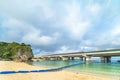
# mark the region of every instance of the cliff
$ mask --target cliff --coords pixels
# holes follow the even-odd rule
[[[29,45],[22,43],[20,44],[15,42],[11,43],[4,42],[0,42],[0,60],[11,60],[15,61],[24,62],[30,60],[31,60],[32,56],[33,58],[33,53],[30,45]]]

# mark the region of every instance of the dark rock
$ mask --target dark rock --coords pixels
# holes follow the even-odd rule
[[[26,62],[32,59],[33,55],[32,56],[31,50],[25,51],[21,50],[23,49],[21,48],[19,49],[18,50],[18,51],[15,56],[14,59],[14,61],[22,62]]]

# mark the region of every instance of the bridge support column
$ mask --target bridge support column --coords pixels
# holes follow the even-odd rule
[[[47,57],[44,57],[43,60],[49,60],[51,58]]]
[[[63,57],[62,56],[62,60],[66,61],[64,60],[69,60],[71,58],[67,56]]]
[[[103,56],[105,57],[101,57],[101,62],[111,62],[111,56]]]
[[[91,61],[91,56],[86,56],[85,59],[86,63],[90,63]]]
[[[79,57],[80,61],[83,61],[83,57]]]
[[[105,62],[105,57],[102,56],[101,58],[101,62]]]
[[[49,60],[51,58],[47,57],[46,56],[46,60]]]
[[[57,60],[61,60],[61,57],[57,57]]]
[[[111,62],[111,56],[107,56],[106,58],[106,62]]]
[[[74,60],[74,57],[70,57],[70,60]]]

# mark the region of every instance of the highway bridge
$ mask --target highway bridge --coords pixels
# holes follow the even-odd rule
[[[74,60],[77,56],[77,60],[78,58],[82,61],[85,60],[83,61],[90,62],[91,61],[91,57],[100,57],[101,58],[101,62],[111,62],[111,57],[114,56],[120,56],[120,49],[112,49],[110,50],[102,50],[96,51],[82,52],[77,52],[63,53],[53,54],[47,55],[43,55],[35,58],[32,60],[39,60],[37,59],[48,60]]]

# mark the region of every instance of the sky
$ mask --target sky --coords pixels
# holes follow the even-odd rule
[[[35,55],[49,54],[58,53],[70,52],[87,51],[101,50],[108,49],[116,49],[120,48],[120,0],[0,0],[0,41],[10,42],[14,42],[30,44],[32,47],[33,51]]]

